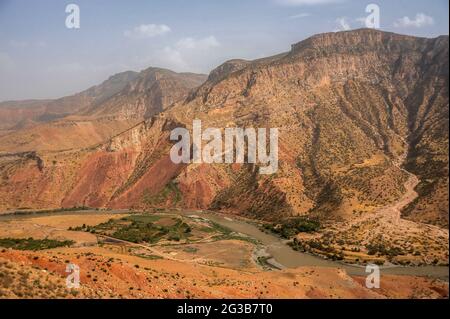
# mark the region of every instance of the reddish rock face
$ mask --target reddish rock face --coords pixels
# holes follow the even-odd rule
[[[62,203],[63,207],[85,206],[90,207],[104,207],[109,203],[112,193],[116,186],[128,177],[133,168],[137,154],[134,150],[125,150],[119,153],[98,152],[91,155],[87,158],[79,172],[79,180],[77,180],[73,189],[67,194]]]

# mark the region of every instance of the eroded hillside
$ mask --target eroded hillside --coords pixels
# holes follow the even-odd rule
[[[158,68],[149,68],[139,73],[130,71],[117,74],[111,77],[100,85],[91,88],[75,95],[51,101],[35,101],[23,103],[19,102],[0,104],[0,114],[5,121],[0,128],[5,130],[0,138],[0,151],[11,153],[31,151],[57,151],[89,147],[107,140],[152,116],[161,112],[177,101],[183,100],[190,91],[205,82],[206,76],[200,74],[178,73]]]
[[[448,37],[429,39],[404,36],[372,30],[353,31],[318,35],[294,45],[289,53],[254,61],[233,60],[214,70],[206,82],[186,98],[171,106],[158,108],[162,113],[104,142],[86,149],[49,153],[5,155],[1,158],[0,205],[5,209],[28,207],[32,208],[85,206],[123,208],[172,207],[221,210],[275,223],[298,215],[319,219],[323,226],[317,237],[316,250],[340,257],[343,252],[360,250],[367,256],[377,246],[375,253],[388,256],[391,261],[399,262],[398,251],[408,256],[408,262],[422,252],[419,263],[448,263],[448,168]],[[280,171],[270,176],[259,175],[254,165],[208,165],[204,164],[174,165],[169,158],[169,132],[176,127],[191,127],[193,119],[201,119],[204,127],[240,127],[279,128]],[[403,217],[412,221],[399,223],[397,229],[384,238],[382,232],[393,219],[376,218],[385,211],[395,211],[390,216],[395,219],[401,209]],[[115,101],[136,105],[138,100],[132,95],[118,95]],[[414,176],[418,178],[413,198],[403,199]],[[122,109],[107,103],[107,107],[88,111],[97,114]],[[354,239],[344,234],[345,227],[356,227]],[[410,247],[408,238],[421,243],[416,247]],[[365,234],[375,229],[373,236],[368,241]],[[147,113],[138,108],[136,112]]]

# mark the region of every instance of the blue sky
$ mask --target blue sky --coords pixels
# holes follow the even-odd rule
[[[360,19],[367,16],[365,9],[368,4],[375,3],[380,7],[381,29],[399,33],[430,37],[449,33],[448,0],[385,0],[381,1],[345,0],[134,0],[127,1],[101,0],[74,0],[68,1],[46,0],[35,1],[23,0],[0,0],[0,100],[40,98],[54,98],[78,92],[101,82],[113,74],[127,70],[141,70],[151,66],[165,67],[177,71],[186,71],[207,73],[222,62],[234,58],[254,59],[290,50],[290,45],[318,33],[361,28],[362,24]],[[77,4],[80,9],[80,29],[67,29],[65,23],[67,15],[64,8],[71,3]]]

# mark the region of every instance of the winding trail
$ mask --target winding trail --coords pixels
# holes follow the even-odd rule
[[[257,226],[239,218],[231,218],[229,216],[214,212],[196,211],[182,211],[180,215],[190,215],[194,214],[219,224],[236,232],[244,234],[259,241],[261,246],[268,254],[271,258],[267,259],[269,263],[273,262],[273,266],[280,269],[304,267],[320,267],[339,268],[345,270],[349,275],[356,276],[366,276],[365,266],[351,265],[329,260],[316,256],[296,251],[286,244],[286,241],[274,235],[263,232]],[[380,267],[383,274],[396,275],[421,276],[437,278],[448,281],[449,275],[449,268],[444,266],[402,267],[404,266],[388,266],[384,267]]]

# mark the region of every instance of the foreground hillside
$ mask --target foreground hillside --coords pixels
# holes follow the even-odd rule
[[[374,292],[365,288],[365,278],[353,278],[338,270],[318,268],[303,268],[275,273],[266,273],[255,271],[247,272],[192,265],[168,261],[149,261],[130,258],[100,251],[80,250],[29,254],[15,251],[0,253],[0,268],[3,275],[0,279],[0,298],[84,298],[193,298],[197,299],[212,298],[242,298],[259,299],[264,298],[339,299],[382,299],[387,298],[398,299],[439,299],[448,297],[448,285],[425,278],[398,276],[386,276],[382,279],[385,284],[382,290]],[[85,269],[108,269],[107,273],[99,270],[94,277],[82,272],[81,277],[82,288],[78,290],[67,289],[65,285],[65,259],[77,257],[76,261]],[[114,259],[114,265],[109,261]]]
[[[0,155],[0,205],[3,209],[72,207],[77,206],[124,208],[171,207],[220,210],[274,223],[302,216],[320,221],[321,227],[313,236],[301,235],[296,238],[297,249],[358,262],[372,258],[398,263],[431,264],[448,264],[448,37],[429,39],[405,36],[371,30],[354,31],[318,35],[294,45],[289,53],[254,61],[231,60],[212,72],[206,82],[179,102],[168,108],[158,108],[163,112],[102,143],[83,149],[53,152],[31,152]],[[268,176],[259,175],[254,165],[174,165],[169,158],[169,132],[176,127],[191,127],[193,119],[201,119],[204,127],[243,127],[280,128],[279,148],[280,168],[276,174]],[[109,103],[107,108],[87,110],[87,114],[104,114],[118,109]],[[21,131],[7,150],[21,150]],[[13,141],[10,135],[3,138],[5,145]],[[133,95],[127,95],[123,101],[135,101]],[[33,146],[34,134],[31,142],[22,142]]]

